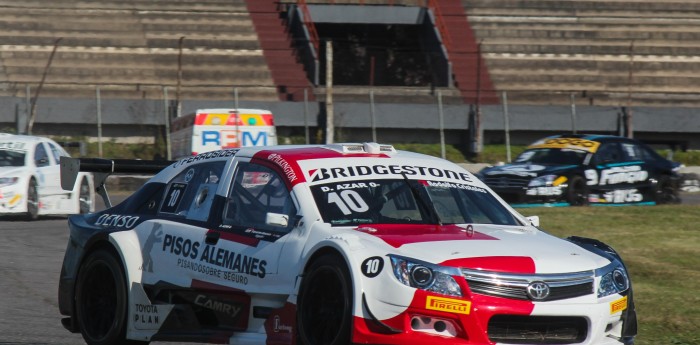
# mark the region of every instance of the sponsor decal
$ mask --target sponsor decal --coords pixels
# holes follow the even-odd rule
[[[426,309],[467,315],[470,314],[471,302],[448,298],[437,297],[433,296],[428,296],[426,300]]]
[[[365,259],[362,263],[361,268],[364,275],[369,278],[373,278],[379,275],[383,268],[384,262],[383,258],[376,256]]]
[[[207,244],[203,246],[199,241],[195,241],[182,237],[166,234],[163,239],[162,251],[168,253],[178,256],[177,266],[181,268],[241,284],[247,285],[249,276],[265,278],[267,261],[261,259],[234,252],[227,249]]]
[[[96,220],[94,224],[99,226],[108,227],[113,227],[130,229],[134,227],[140,218],[139,216],[114,215],[108,214],[103,214]]]
[[[140,270],[147,272],[153,272],[153,260],[151,254],[151,252],[155,244],[162,242],[163,239],[162,234],[163,236],[162,225],[159,223],[155,223],[151,230],[151,232],[144,243],[141,251],[142,253],[143,262]]]
[[[436,178],[445,178],[463,181],[472,183],[472,180],[468,173],[439,168],[409,165],[387,165],[378,164],[374,165],[363,165],[340,167],[311,169],[308,173],[312,182],[316,182],[334,179],[376,175],[397,175],[418,176]]]
[[[616,190],[604,193],[604,199],[599,202],[618,203],[622,203],[639,202],[643,201],[643,194],[639,193],[637,189],[624,189],[620,190]]]
[[[431,181],[427,181],[426,185],[431,187],[450,188],[456,188],[460,189],[473,191],[483,193],[487,193],[485,189],[469,185],[456,183],[446,182]]]
[[[158,312],[158,308],[156,305],[146,304],[134,304],[134,309],[133,320],[134,324],[137,329],[158,329],[160,325],[160,316]]]
[[[597,171],[590,169],[585,171],[585,175],[587,179],[587,185],[610,185],[626,183],[630,184],[632,183],[645,181],[648,177],[648,171],[642,170],[641,166],[635,165],[630,166],[620,166],[602,170],[599,177]]]
[[[610,313],[613,314],[617,313],[626,309],[628,304],[628,297],[626,296],[610,303]]]
[[[194,304],[202,307],[208,309],[212,310],[216,312],[222,313],[232,318],[234,318],[239,315],[240,311],[244,308],[239,303],[235,303],[222,300],[201,294],[200,294],[195,297]]]
[[[496,170],[486,172],[487,175],[513,175],[525,177],[537,177],[537,172],[545,170],[544,166],[532,164],[528,164],[526,165],[518,165],[506,166],[500,167]]]
[[[227,149],[225,150],[221,150],[202,153],[195,156],[190,157],[182,159],[175,163],[172,167],[177,167],[183,165],[201,161],[204,160],[217,158],[222,157],[230,157],[235,155],[240,149]]]
[[[535,196],[557,196],[562,195],[563,192],[562,187],[558,186],[550,186],[548,187],[538,187],[528,188],[526,191],[526,195]]]
[[[293,169],[289,163],[282,157],[278,154],[272,154],[268,155],[267,159],[276,164],[281,168],[287,177],[290,182],[294,182],[298,179]]]
[[[27,151],[26,150],[26,143],[22,142],[0,142],[0,149],[7,150]]]
[[[591,152],[596,152],[601,143],[593,141],[577,138],[551,138],[535,143],[527,148],[549,148],[572,149],[577,149],[586,151]]]
[[[273,326],[273,331],[276,333],[282,332],[287,333],[292,333],[293,329],[292,330],[292,326],[286,325],[283,324],[279,315],[275,315],[274,317]]]

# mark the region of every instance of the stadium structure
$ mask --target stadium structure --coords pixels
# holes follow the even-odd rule
[[[700,147],[700,120],[696,114],[700,101],[700,3],[696,1],[604,0],[137,0],[0,0],[0,130],[43,135],[101,136],[134,140],[152,139],[162,134],[169,118],[201,108],[255,107],[273,110],[280,136],[299,136],[311,129],[311,142],[321,142],[328,118],[333,118],[336,141],[437,142],[443,132],[445,142],[478,151],[478,143],[502,143],[506,137],[513,143],[527,143],[544,135],[565,132],[623,134],[658,144],[670,144],[684,149]]]

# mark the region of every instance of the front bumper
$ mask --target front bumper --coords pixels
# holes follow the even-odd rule
[[[615,295],[593,302],[594,297],[589,296],[550,302],[535,302],[488,296],[473,295],[471,299],[445,298],[446,302],[440,310],[430,310],[431,299],[438,296],[418,290],[409,306],[402,312],[393,318],[382,320],[372,319],[372,313],[365,310],[365,317],[355,317],[353,343],[407,344],[481,344],[485,345],[502,344],[550,344],[619,345],[632,340],[623,336],[629,302],[627,297]],[[375,300],[365,304],[365,307],[394,309],[398,306],[389,303]],[[469,309],[459,309],[460,305],[469,305]]]
[[[14,185],[0,188],[0,214],[4,214],[23,213],[27,211],[26,204],[26,192],[19,188]]]

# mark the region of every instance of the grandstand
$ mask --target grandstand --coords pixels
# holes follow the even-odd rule
[[[100,99],[107,136],[152,136],[164,125],[163,113],[172,113],[168,102],[178,98],[187,112],[199,107],[233,105],[265,107],[274,110],[282,135],[295,135],[306,122],[311,126],[322,125],[326,97],[324,40],[336,39],[334,75],[333,97],[346,140],[367,140],[370,123],[368,104],[370,90],[378,106],[376,124],[384,140],[407,140],[406,131],[421,127],[430,133],[409,140],[437,141],[437,98],[440,94],[448,143],[464,143],[470,123],[468,112],[480,106],[487,143],[503,140],[502,96],[507,93],[516,143],[544,134],[570,130],[569,109],[573,100],[579,111],[578,127],[581,131],[616,132],[621,108],[635,110],[634,125],[636,136],[653,141],[682,141],[691,148],[700,146],[695,136],[700,126],[693,116],[700,102],[700,2],[689,0],[662,2],[647,0],[305,0],[0,0],[0,128],[22,131],[29,115],[30,105],[45,77],[37,103],[36,133],[51,134],[57,124],[72,135],[95,136],[96,98]],[[405,41],[405,45],[382,51],[381,46]],[[353,46],[343,51],[342,44],[352,41]],[[413,46],[405,37],[415,37]]]

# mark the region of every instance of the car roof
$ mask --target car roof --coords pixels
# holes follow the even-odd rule
[[[250,158],[252,162],[260,163],[279,170],[287,176],[289,183],[294,184],[305,181],[302,174],[311,172],[302,168],[309,165],[320,166],[333,163],[329,161],[321,162],[327,159],[342,159],[348,161],[341,164],[364,164],[363,159],[386,159],[386,164],[393,166],[411,165],[412,161],[428,168],[441,167],[469,175],[470,173],[452,162],[433,156],[407,151],[397,150],[391,145],[372,143],[341,143],[343,144],[319,145],[286,145],[251,147],[245,147],[238,149],[227,149],[209,152],[178,160],[173,166],[178,167],[183,167],[203,161],[230,160],[236,157]],[[166,175],[160,175],[158,180],[167,179]]]
[[[637,140],[624,137],[614,135],[598,134],[562,134],[560,135],[556,135],[550,136],[544,139],[553,138],[576,138],[593,141],[601,142],[619,141],[623,141],[632,142]]]
[[[18,142],[26,142],[30,143],[45,142],[49,142],[56,143],[52,139],[45,137],[25,135],[15,135],[11,134],[9,135],[0,135],[0,140],[5,142],[9,141]]]

